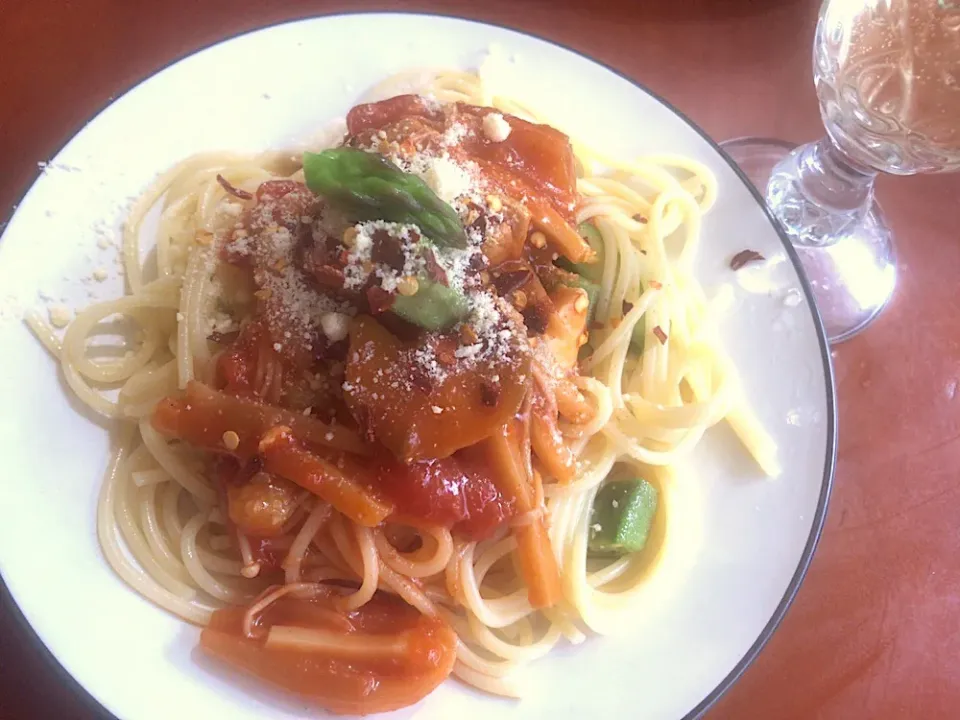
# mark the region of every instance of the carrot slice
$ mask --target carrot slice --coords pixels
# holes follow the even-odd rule
[[[228,452],[243,460],[248,460],[256,454],[258,444],[265,432],[278,425],[290,427],[296,437],[311,446],[326,447],[358,454],[366,453],[365,445],[356,434],[345,427],[326,424],[316,419],[252,400],[219,392],[199,382],[190,381],[183,397],[165,399],[158,404],[152,416],[152,424],[157,431],[164,435],[180,439],[196,447],[216,452]],[[236,433],[237,444],[231,448],[224,444],[224,433]]]
[[[513,531],[518,545],[521,573],[528,588],[529,601],[534,608],[552,607],[560,600],[561,588],[559,571],[542,515],[534,512],[536,510],[533,493],[520,452],[518,441],[518,421],[514,420],[501,428],[482,443],[482,451],[486,453],[493,473],[493,478],[505,495],[516,498],[517,508],[524,513],[532,513],[530,523],[515,526]]]
[[[277,426],[266,433],[259,444],[259,450],[266,471],[287,479],[320,497],[351,520],[362,526],[373,527],[383,521],[394,509],[392,504],[377,497],[357,483],[356,479],[366,476],[364,468],[344,455],[331,462],[305,449],[297,440],[289,427]]]

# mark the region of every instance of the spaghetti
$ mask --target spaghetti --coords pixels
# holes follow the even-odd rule
[[[495,94],[479,74],[443,70],[393,78],[374,92],[390,99],[351,110],[346,146],[385,156],[432,186],[434,196],[459,212],[466,248],[422,250],[424,229],[409,222],[342,220],[304,186],[307,168],[281,154],[252,157],[212,154],[193,157],[162,175],[134,206],[122,236],[128,294],[81,311],[60,340],[36,314],[27,321],[59,361],[71,390],[95,411],[120,421],[116,452],[101,490],[97,521],[99,541],[110,566],[140,595],[192,623],[206,626],[204,648],[286,688],[312,693],[332,711],[385,711],[420,699],[449,673],[486,692],[518,697],[517,671],[562,641],[582,642],[586,631],[605,632],[642,586],[666,526],[661,509],[643,553],[592,553],[598,497],[607,485],[628,474],[664,487],[707,429],[725,419],[766,474],[778,475],[776,447],[745,403],[734,368],[716,339],[711,307],[693,272],[702,219],[718,192],[710,171],[693,160],[667,155],[626,162],[573,143],[572,206],[556,193],[560,165],[509,178],[494,154],[470,156],[464,149],[472,132],[477,147],[524,149],[508,138],[528,131],[546,155],[567,140],[524,104]],[[435,318],[395,323],[376,311],[444,283],[472,297],[473,309],[450,330],[419,334],[415,350],[396,339]],[[298,687],[250,650],[322,658],[333,683]],[[135,341],[124,357],[103,361],[90,357],[87,340],[103,321],[118,317],[136,326]],[[376,414],[391,390],[372,387],[384,373],[403,382],[403,415],[422,402],[414,434],[395,404]],[[337,676],[339,660],[366,668],[384,682],[372,695]],[[160,204],[153,269],[140,261],[147,214]],[[566,283],[591,255],[597,297]],[[411,504],[409,493],[436,481],[449,492]],[[393,96],[416,76],[420,96]],[[465,388],[480,398],[478,411],[463,407]],[[572,228],[586,224],[595,235],[593,246]],[[336,245],[336,263],[315,248]],[[477,419],[494,416],[507,408],[494,428]],[[416,648],[431,650],[431,663],[419,662]],[[515,256],[503,249],[519,238]]]

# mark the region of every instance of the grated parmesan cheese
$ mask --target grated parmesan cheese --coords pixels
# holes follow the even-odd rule
[[[462,123],[454,122],[446,129],[443,138],[443,144],[448,147],[459,145],[464,138],[468,136],[468,128]]]
[[[440,364],[437,358],[433,347],[428,345],[416,349],[412,353],[412,360],[429,378],[438,383],[442,382],[447,378],[448,374],[446,370]]]
[[[492,112],[484,116],[482,123],[482,128],[485,136],[493,142],[501,142],[507,139],[511,132],[511,127],[500,113]]]
[[[339,342],[347,337],[349,325],[349,319],[347,315],[340,313],[330,312],[321,316],[321,326],[326,337],[332,342]]]
[[[455,356],[459,359],[473,358],[482,350],[483,346],[481,343],[476,343],[471,345],[460,346],[455,352]]]
[[[441,102],[432,94],[421,94],[420,97],[423,102],[425,108],[433,112],[439,112],[443,106]]]
[[[206,325],[207,335],[214,333],[218,333],[223,334],[239,330],[239,325],[231,315],[221,311],[215,311],[206,319]]]
[[[402,277],[417,277],[423,273],[425,264],[420,254],[422,243],[422,234],[418,226],[375,220],[354,225],[357,232],[344,269],[345,289],[356,290],[366,284],[372,274],[379,279],[381,287],[388,292],[394,292]],[[372,258],[374,235],[377,231],[382,231],[401,241],[404,263],[399,271],[382,263],[373,263]]]
[[[355,311],[316,290],[308,281],[305,274],[295,261],[296,240],[287,227],[273,227],[259,235],[255,251],[263,264],[273,269],[268,272],[257,272],[255,279],[260,289],[269,291],[266,303],[266,313],[270,324],[302,337],[321,330],[321,320],[324,315],[331,312],[355,313]],[[263,203],[269,209],[270,203]],[[230,246],[232,251],[235,243]]]
[[[469,133],[469,129],[462,123],[454,121],[446,128],[437,146],[429,149],[419,149],[410,156],[408,147],[403,149],[397,142],[387,143],[387,132],[381,130],[375,136],[372,144],[360,147],[365,151],[382,154],[402,170],[420,177],[444,202],[451,203],[457,198],[467,194],[476,194],[479,190],[478,169],[475,163],[468,161],[456,162],[445,149],[458,146]]]
[[[490,292],[480,292],[472,296],[470,323],[479,338],[491,334],[500,323],[502,317],[497,307],[497,298]]]
[[[222,201],[218,208],[217,207],[218,212],[231,217],[239,217],[243,209],[242,204],[230,201]]]
[[[444,154],[440,157],[429,159],[424,170],[418,174],[440,199],[449,204],[458,198],[474,191],[477,183],[465,167],[454,162],[448,155]]]

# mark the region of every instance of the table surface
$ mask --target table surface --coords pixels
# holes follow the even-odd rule
[[[708,715],[709,720],[768,718],[776,720],[955,717],[960,704],[960,563],[958,559],[960,412],[956,392],[960,378],[960,295],[954,290],[960,270],[960,175],[880,179],[879,196],[899,241],[899,285],[891,306],[867,332],[834,350],[840,413],[839,462],[827,525],[809,574],[784,622],[755,663]],[[817,0],[657,0],[585,3],[568,0],[509,0],[408,2],[395,0],[390,9],[439,11],[508,25],[559,41],[611,65],[670,100],[717,139],[756,134],[806,142],[822,133],[809,69]],[[160,3],[119,0],[0,0],[0,221],[36,176],[37,162],[48,158],[109,100],[174,59],[238,32],[286,19],[340,11],[384,8],[386,4],[364,1],[166,0]],[[0,608],[0,718],[96,718],[19,624],[11,607]]]

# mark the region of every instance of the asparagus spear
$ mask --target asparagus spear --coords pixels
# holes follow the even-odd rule
[[[457,290],[421,276],[415,295],[407,295],[397,294],[392,307],[393,312],[411,323],[430,331],[443,330],[465,317],[470,309],[465,296]]]
[[[380,219],[392,222],[413,224],[419,227],[423,235],[438,245],[462,249],[466,247],[466,237],[458,215],[450,206],[442,201],[419,177],[402,171],[394,164],[379,155],[347,147],[341,147],[317,153],[304,153],[303,168],[307,186],[332,204],[362,220]]]
[[[588,544],[589,553],[600,555],[622,555],[641,551],[646,544],[656,511],[658,502],[657,490],[651,484],[639,478],[606,482],[598,492],[593,503],[590,534]]]
[[[595,303],[600,291],[599,284],[602,280],[604,247],[599,231],[591,222],[583,222],[578,227],[578,231],[587,241],[596,253],[597,260],[592,263],[568,263],[569,269],[577,274],[581,278],[575,285],[586,290],[590,299],[589,318],[588,322],[592,322],[595,307]],[[631,337],[630,348],[632,352],[639,354],[643,352],[645,341],[645,323],[640,323],[634,327]]]

